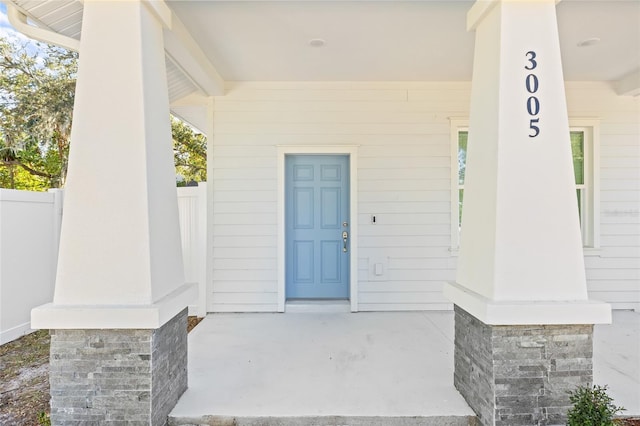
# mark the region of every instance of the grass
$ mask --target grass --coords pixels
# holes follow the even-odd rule
[[[48,372],[50,336],[47,330],[41,330],[4,345],[0,347],[0,425],[39,425],[38,414],[49,410],[49,391]]]

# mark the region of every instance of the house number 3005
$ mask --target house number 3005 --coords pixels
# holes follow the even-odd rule
[[[539,135],[540,132],[538,115],[540,111],[540,101],[535,95],[538,90],[539,86],[538,78],[535,73],[532,72],[526,76],[525,83],[525,87],[528,93],[532,95],[528,97],[526,104],[527,111],[530,117],[529,127],[530,131],[529,137],[533,138]],[[536,51],[526,51],[527,63],[524,68],[529,71],[533,71],[537,68]]]

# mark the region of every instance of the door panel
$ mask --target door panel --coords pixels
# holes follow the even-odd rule
[[[339,155],[288,155],[285,159],[285,187],[286,294],[288,299],[344,299],[349,297],[349,243],[345,246],[342,236],[343,231],[349,232],[349,169],[349,156]]]

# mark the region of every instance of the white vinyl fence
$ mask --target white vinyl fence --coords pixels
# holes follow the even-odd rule
[[[197,304],[189,307],[189,315],[206,316],[206,244],[207,238],[206,203],[206,183],[201,183],[196,187],[184,187],[178,188],[178,204],[185,278],[185,282],[198,284],[199,295]]]
[[[6,343],[32,331],[30,327],[30,313],[32,308],[52,301],[55,280],[61,220],[63,212],[63,190],[53,190],[46,192],[34,192],[0,189],[0,345]],[[190,314],[202,316],[207,313],[204,298],[206,282],[206,183],[200,183],[198,187],[178,188],[178,202],[186,282],[197,282],[200,289],[200,297],[197,305],[189,307]]]

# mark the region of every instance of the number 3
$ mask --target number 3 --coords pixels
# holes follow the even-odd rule
[[[537,66],[537,61],[535,60],[536,56],[536,53],[533,51],[528,51],[526,54],[528,57],[529,55],[528,60],[530,63],[530,65],[529,66],[525,66],[525,69],[530,70],[532,70],[536,68]]]

